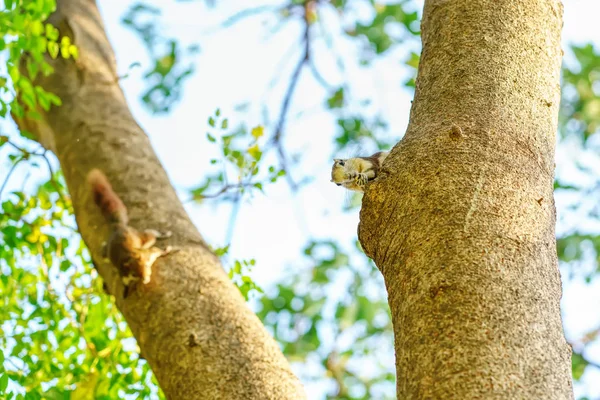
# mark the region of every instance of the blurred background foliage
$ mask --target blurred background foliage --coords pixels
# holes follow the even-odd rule
[[[60,38],[55,29],[43,22],[54,8],[54,0],[4,0],[0,13],[0,113],[3,129],[0,133],[0,273],[0,398],[63,399],[164,398],[122,317],[102,288],[102,283],[77,232],[69,197],[55,158],[29,138],[29,133],[5,134],[11,115],[35,114],[38,106],[46,110],[61,100],[31,83],[37,74],[53,72],[42,56],[77,58],[77,48]],[[232,203],[232,222],[239,207],[252,207],[252,198],[270,185],[288,185],[294,194],[303,190],[314,179],[301,166],[302,153],[290,151],[285,139],[294,92],[301,74],[310,73],[326,94],[320,101],[335,120],[336,130],[323,139],[332,143],[333,156],[359,147],[364,152],[391,148],[399,137],[388,132],[388,122],[369,97],[362,97],[346,73],[349,64],[368,71],[383,58],[399,65],[398,90],[413,90],[419,55],[420,3],[410,0],[381,3],[367,0],[290,0],[273,5],[243,7],[217,27],[225,31],[244,19],[266,16],[277,21],[269,34],[274,34],[288,24],[299,25],[301,56],[289,77],[277,109],[263,111],[277,118],[256,125],[232,124],[215,103],[215,112],[206,116],[205,145],[215,147],[217,156],[207,164],[200,183],[189,189],[184,200],[205,207],[209,203]],[[323,399],[390,399],[395,398],[393,337],[383,281],[374,264],[362,254],[358,242],[348,243],[329,238],[307,237],[303,249],[278,283],[263,288],[251,279],[255,259],[239,260],[228,254],[234,230],[229,229],[226,246],[215,249],[235,282],[277,341],[303,381],[314,386]],[[556,242],[565,287],[582,278],[589,286],[598,281],[600,250],[598,151],[597,134],[600,122],[600,52],[591,44],[578,44],[566,48],[559,133],[556,190],[559,217]],[[201,42],[210,40],[210,33],[194,40],[167,35],[161,27],[162,6],[134,1],[122,18],[122,25],[138,34],[151,62],[131,64],[142,68],[146,87],[139,99],[151,114],[168,114],[181,102],[189,76],[202,71]],[[573,374],[580,399],[592,393],[583,376],[600,372],[600,357],[594,358],[593,346],[598,346],[600,326],[579,337],[568,337],[574,348]],[[39,170],[46,174],[34,190],[6,190],[11,177],[19,165],[25,172]],[[317,61],[326,52],[334,55],[340,78],[331,84],[319,70]],[[356,48],[351,56],[336,53],[333,42],[342,38]],[[323,14],[335,15],[342,30],[331,32],[323,22]],[[339,208],[356,214],[361,196],[355,195]],[[242,120],[249,103],[238,104],[236,120]],[[27,74],[20,74],[17,65],[26,65]],[[20,105],[14,101],[18,93],[23,100]],[[218,9],[220,2],[206,3]]]

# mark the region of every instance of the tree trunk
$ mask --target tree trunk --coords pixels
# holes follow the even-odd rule
[[[409,127],[403,140],[392,150],[378,179],[369,187],[362,206],[359,236],[366,253],[375,260],[385,279],[394,324],[398,399],[572,399],[570,348],[564,339],[559,308],[561,289],[555,242],[555,209],[553,197],[554,148],[560,94],[559,77],[561,60],[560,37],[563,5],[557,0],[426,0],[422,24],[423,48]]]
[[[305,396],[302,388],[276,344],[253,313],[249,310],[237,288],[231,283],[215,255],[210,250],[186,214],[153,150],[147,137],[132,117],[118,83],[113,52],[105,34],[102,21],[94,0],[58,0],[58,9],[49,19],[63,34],[70,36],[78,47],[80,56],[77,62],[58,60],[52,62],[55,73],[36,82],[62,98],[63,105],[43,115],[43,121],[17,120],[20,128],[32,132],[45,147],[53,151],[58,157],[72,198],[79,229],[102,275],[134,334],[144,356],[149,363],[167,397],[172,399],[301,399]],[[181,251],[157,260],[150,284],[134,290],[123,300],[123,288],[115,268],[99,260],[101,243],[107,238],[108,228],[92,199],[85,177],[93,167],[103,170],[129,209],[131,224],[138,229],[150,228],[174,233],[168,242]]]

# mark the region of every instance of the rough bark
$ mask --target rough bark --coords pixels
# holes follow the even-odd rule
[[[422,24],[423,47],[414,101],[406,134],[391,152],[378,179],[368,189],[362,206],[359,236],[366,253],[375,260],[385,279],[394,326],[397,373],[398,399],[572,399],[570,349],[564,338],[559,307],[561,288],[555,244],[555,209],[553,194],[554,146],[559,102],[560,34],[562,23],[562,4],[557,0],[426,0]]]
[[[143,356],[147,359],[168,399],[304,399],[303,389],[276,344],[253,313],[248,308],[239,292],[227,277],[220,264],[186,214],[150,144],[148,138],[132,117],[118,83],[114,55],[105,34],[102,22],[94,0],[62,0],[49,20],[65,35],[69,35],[78,47],[80,56],[77,62],[60,60],[52,62],[56,73],[36,83],[61,97],[63,106],[44,114],[42,121],[18,120],[19,126],[34,133],[42,144],[53,151],[59,159],[72,199],[79,229],[108,287],[138,341]],[[181,251],[158,260],[154,267],[152,282],[122,299],[123,289],[115,268],[101,261],[100,246],[107,236],[108,228],[94,204],[85,177],[92,168],[99,168],[105,172],[128,208],[132,225],[139,229],[149,228],[173,232],[173,238],[165,242]]]

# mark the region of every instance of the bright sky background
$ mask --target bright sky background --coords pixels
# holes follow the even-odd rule
[[[276,118],[289,77],[300,55],[300,25],[291,25],[270,36],[269,31],[277,20],[267,14],[246,19],[230,28],[213,30],[220,23],[250,3],[246,1],[218,1],[215,8],[207,8],[203,2],[154,1],[150,2],[163,10],[162,33],[201,46],[200,54],[195,58],[196,72],[185,84],[182,101],[166,116],[151,116],[138,99],[145,87],[141,72],[149,66],[146,50],[137,36],[121,24],[120,19],[134,1],[100,0],[100,5],[106,28],[116,53],[120,75],[133,63],[141,62],[143,67],[132,70],[129,78],[121,82],[134,116],[149,135],[156,150],[174,185],[186,199],[185,190],[201,182],[217,149],[206,144],[207,118],[219,107],[233,126],[243,122],[249,127],[265,123],[261,110],[264,104],[272,110],[269,116],[271,124]],[[348,248],[356,237],[359,210],[342,214],[341,207],[346,198],[345,191],[329,182],[332,153],[332,136],[335,131],[334,118],[322,108],[326,93],[305,69],[293,98],[285,134],[287,147],[303,153],[303,168],[315,181],[295,196],[291,196],[285,180],[266,188],[266,196],[257,195],[250,204],[243,204],[235,223],[231,250],[233,258],[254,258],[257,262],[253,275],[259,285],[266,286],[275,281],[288,269],[299,265],[300,253],[308,238],[335,238]],[[348,74],[356,88],[356,98],[373,97],[375,105],[390,123],[389,136],[398,140],[405,131],[412,94],[401,87],[407,73],[398,64],[406,50],[400,50],[377,62],[369,70],[361,70],[348,61]],[[587,284],[576,280],[566,284],[563,296],[563,315],[568,338],[576,338],[600,325],[600,283]],[[599,0],[564,0],[565,12],[563,43],[581,43],[600,39],[598,28]],[[204,237],[215,247],[225,244],[231,208],[207,203],[201,206],[187,205],[188,211]],[[315,43],[316,63],[324,77],[333,84],[342,82],[334,60],[321,39]],[[600,398],[600,371],[588,371],[584,377],[591,398]],[[339,53],[348,60],[356,53],[355,47],[344,41],[336,45]],[[556,159],[559,168],[572,156],[567,149],[560,149]],[[235,105],[252,99],[247,115],[233,112]],[[325,16],[329,32],[340,32],[334,18]],[[25,172],[20,170],[7,189],[19,187]],[[587,355],[600,363],[600,346],[596,345]],[[310,397],[317,399],[320,388],[309,387]],[[276,74],[280,79],[272,89],[267,88]],[[282,3],[257,1],[252,6]],[[267,128],[267,136],[273,132]]]

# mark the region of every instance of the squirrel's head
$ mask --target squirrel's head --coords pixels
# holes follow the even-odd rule
[[[346,178],[346,174],[345,169],[346,159],[334,159],[334,163],[332,168],[331,181],[337,185],[337,186],[341,186],[343,182],[345,182]]]

